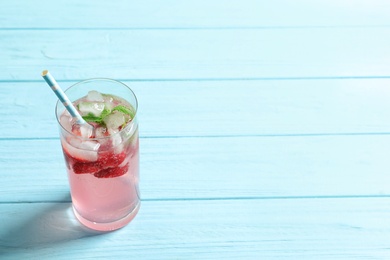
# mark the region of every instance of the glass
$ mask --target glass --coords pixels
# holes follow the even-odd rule
[[[69,115],[59,100],[56,106],[56,114],[60,132],[60,138],[65,160],[72,200],[72,205],[75,215],[80,222],[91,229],[102,231],[108,231],[120,228],[129,223],[136,215],[140,206],[139,177],[139,141],[137,115],[137,98],[131,89],[121,82],[109,79],[91,79],[77,83],[64,91],[72,102],[84,97],[91,91],[97,91],[112,99],[119,98],[124,99],[133,109],[133,120],[116,132],[87,138],[77,135],[70,127]]]

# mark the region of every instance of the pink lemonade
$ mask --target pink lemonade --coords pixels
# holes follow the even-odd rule
[[[66,110],[58,117],[61,125],[61,141],[69,180],[74,212],[79,221],[88,227],[97,230],[105,231],[114,230],[122,227],[131,221],[137,213],[140,205],[139,182],[139,147],[138,126],[135,115],[136,111],[130,103],[119,97],[90,90],[87,95],[79,99],[73,103],[82,117],[93,127],[79,126]]]

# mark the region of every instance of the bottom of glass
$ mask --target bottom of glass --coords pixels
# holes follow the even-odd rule
[[[119,229],[127,225],[137,214],[139,210],[140,206],[141,203],[139,202],[132,212],[123,218],[113,222],[105,223],[99,223],[88,220],[81,216],[73,206],[72,206],[74,214],[80,223],[89,228],[98,231],[111,231]]]

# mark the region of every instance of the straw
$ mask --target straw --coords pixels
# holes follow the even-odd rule
[[[87,123],[81,116],[65,94],[56,81],[52,76],[48,70],[44,70],[42,73],[42,76],[50,87],[60,100],[68,111],[72,117],[77,119],[77,124],[87,124]]]

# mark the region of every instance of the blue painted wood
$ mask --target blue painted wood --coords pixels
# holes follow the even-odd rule
[[[142,137],[236,136],[339,134],[352,134],[385,133],[390,131],[389,113],[390,109],[390,79],[369,79],[361,80],[282,80],[260,81],[226,81],[144,82],[125,81],[135,92],[139,100],[139,117]],[[0,134],[1,138],[58,138],[58,131],[54,111],[56,97],[47,87],[44,80],[37,82],[20,82],[0,83],[0,112],[2,123]],[[75,82],[60,82],[64,89]]]
[[[388,147],[390,147],[390,135],[369,135],[345,136],[301,136],[267,137],[161,138],[141,138],[141,190],[143,200],[221,199],[239,198],[243,199],[285,197],[329,197],[390,196],[390,177],[386,170],[388,166]],[[1,175],[6,181],[0,183],[0,202],[63,202],[64,196],[69,202],[67,179],[59,140],[34,140],[0,140],[0,153]]]
[[[363,258],[386,259],[390,254],[388,247],[390,228],[389,219],[390,205],[388,198],[378,199],[317,199],[248,200],[210,201],[159,201],[143,202],[139,214],[130,225],[113,233],[101,234],[85,230],[73,217],[68,203],[58,204],[45,203],[29,204],[14,204],[2,205],[0,209],[0,254],[2,259],[45,259],[70,259],[106,258],[113,259],[187,259],[256,259],[260,258],[273,259],[352,259]]]
[[[87,259],[91,258],[138,259],[322,259],[389,259],[389,181],[387,176],[389,144],[389,67],[388,55],[390,19],[390,3],[379,0],[339,1],[278,0],[272,1],[237,0],[135,1],[31,1],[23,0],[2,2],[0,13],[0,259]],[[98,234],[81,227],[70,211],[70,200],[53,110],[56,99],[39,76],[42,69],[50,69],[63,86],[88,77],[104,76],[123,80],[135,89],[140,101],[141,143],[141,188],[143,203],[139,214],[131,224],[117,232]]]
[[[168,79],[259,79],[265,78],[374,77],[387,76],[390,69],[390,62],[384,58],[390,44],[390,27],[379,28],[360,27],[356,28],[317,28],[276,30],[249,29],[235,30],[95,30],[86,32],[85,30],[0,30],[0,48],[9,51],[0,53],[0,58],[5,65],[0,72],[0,80],[41,80],[39,72],[48,68],[58,80],[75,80],[93,77],[108,77],[122,79],[151,80]],[[41,38],[44,31],[45,38]]]
[[[204,0],[171,0],[159,1],[147,0],[130,2],[122,0],[108,1],[96,1],[58,0],[54,2],[49,0],[41,0],[39,4],[26,0],[20,0],[2,6],[0,12],[2,19],[1,28],[24,28],[37,29],[41,28],[58,29],[81,28],[164,28],[191,28],[195,29],[204,28],[251,28],[255,27],[275,29],[282,27],[317,27],[370,26],[389,26],[388,14],[390,10],[390,4],[383,0],[367,0],[349,1],[327,0],[312,1],[308,0],[297,0],[293,1],[285,0],[262,1],[252,0],[216,0],[212,1]]]

